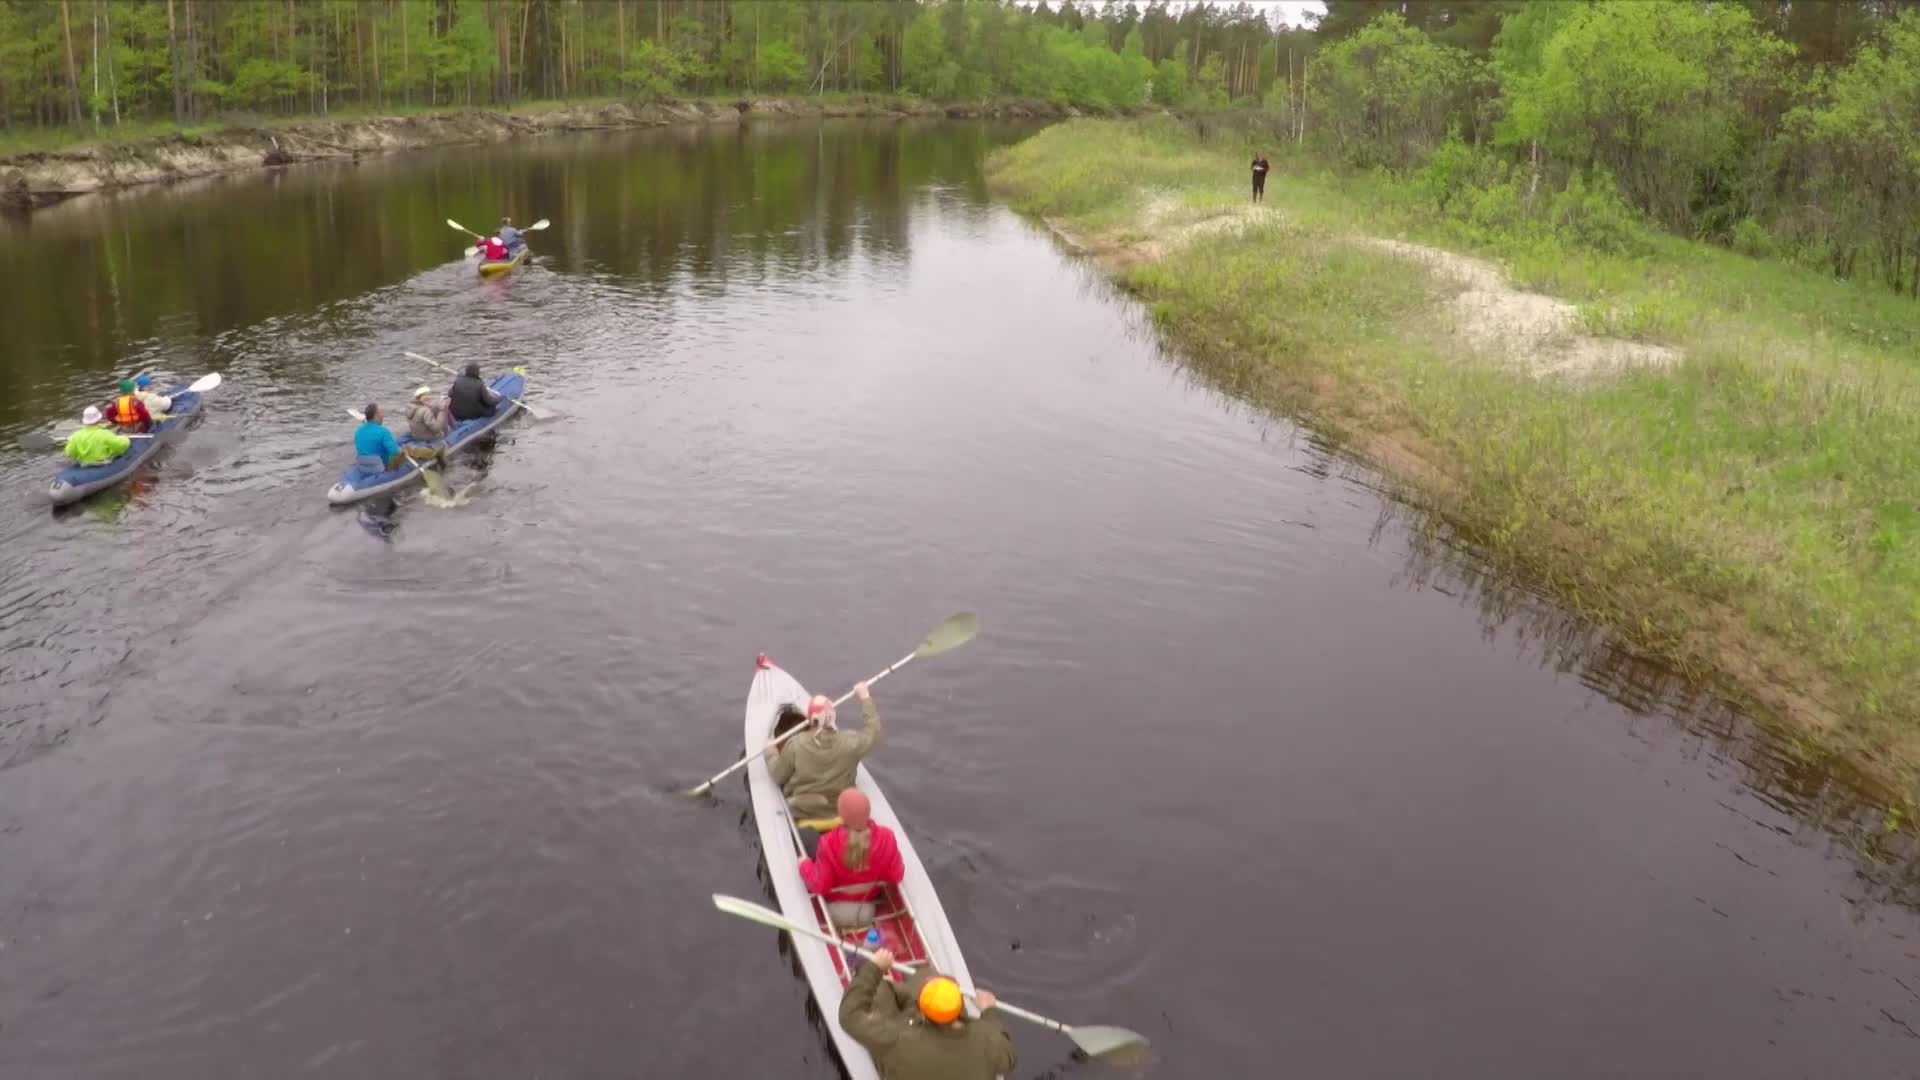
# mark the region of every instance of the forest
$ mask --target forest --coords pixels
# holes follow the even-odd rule
[[[1920,296],[1920,0],[1328,0],[1316,26],[1289,27],[1272,4],[1007,2],[999,0],[884,0],[808,3],[797,0],[0,0],[0,145],[34,145],[34,136],[116,138],[273,117],[381,113],[460,106],[509,107],[536,100],[737,95],[903,95],[944,102],[1016,97],[1096,110],[1157,106],[1189,113],[1247,112],[1303,155],[1408,178],[1427,189],[1434,212],[1492,229],[1517,219],[1556,215],[1593,245],[1626,245],[1642,222]]]

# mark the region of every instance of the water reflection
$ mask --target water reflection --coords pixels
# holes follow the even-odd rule
[[[911,221],[921,192],[984,207],[988,199],[977,163],[987,147],[1027,130],[1007,125],[956,125],[929,139],[924,124],[841,119],[807,126],[747,124],[721,132],[699,127],[544,138],[533,143],[460,147],[213,178],[70,201],[29,216],[1,219],[0,293],[9,297],[9,349],[1,363],[20,392],[0,402],[0,431],[59,410],[79,374],[105,382],[111,373],[163,364],[184,370],[219,366],[221,334],[369,293],[462,255],[463,240],[445,224],[448,218],[488,231],[504,212],[524,224],[545,216],[555,225],[531,238],[542,266],[605,275],[663,294],[690,281],[710,290],[832,273],[856,255],[899,270],[910,256]],[[511,275],[492,284],[497,294],[512,289]]]

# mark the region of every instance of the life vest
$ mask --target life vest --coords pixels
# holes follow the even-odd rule
[[[139,400],[133,395],[122,395],[115,399],[110,414],[110,418],[117,426],[130,426],[141,422],[135,407]]]
[[[496,237],[489,237],[486,241],[486,261],[501,261],[507,257],[507,252],[503,243]]]

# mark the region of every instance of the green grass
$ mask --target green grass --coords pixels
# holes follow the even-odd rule
[[[1476,230],[1442,217],[1393,178],[1335,175],[1303,159],[1277,160],[1267,204],[1285,213],[1271,224],[1204,235],[1120,276],[1202,371],[1231,390],[1368,447],[1410,439],[1438,470],[1401,469],[1400,479],[1490,552],[1684,668],[1721,679],[1776,715],[1805,721],[1823,748],[1842,750],[1910,791],[1920,773],[1920,342],[1920,305],[1879,290],[1677,239],[1651,236],[1639,255],[1596,253],[1534,233]],[[1199,138],[1172,122],[1083,121],[1055,127],[997,153],[989,166],[994,185],[1015,206],[1112,244],[1147,239],[1181,220],[1178,213],[1147,224],[1148,211],[1243,205],[1248,144]],[[1451,288],[1351,239],[1355,235],[1394,236],[1497,258],[1520,284],[1579,303],[1584,331],[1664,343],[1685,350],[1685,364],[1582,383],[1533,379],[1435,332],[1433,309]]]

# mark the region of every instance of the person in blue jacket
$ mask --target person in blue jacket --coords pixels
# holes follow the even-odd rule
[[[506,248],[509,254],[516,252],[525,244],[522,232],[513,226],[511,217],[503,217],[497,233],[498,237]]]
[[[383,413],[378,403],[368,403],[363,414],[365,419],[355,430],[353,440],[357,464],[364,472],[379,473],[399,468],[403,460],[410,457],[416,460],[427,461],[439,456],[433,446],[414,444],[402,448],[391,432],[382,422]]]

